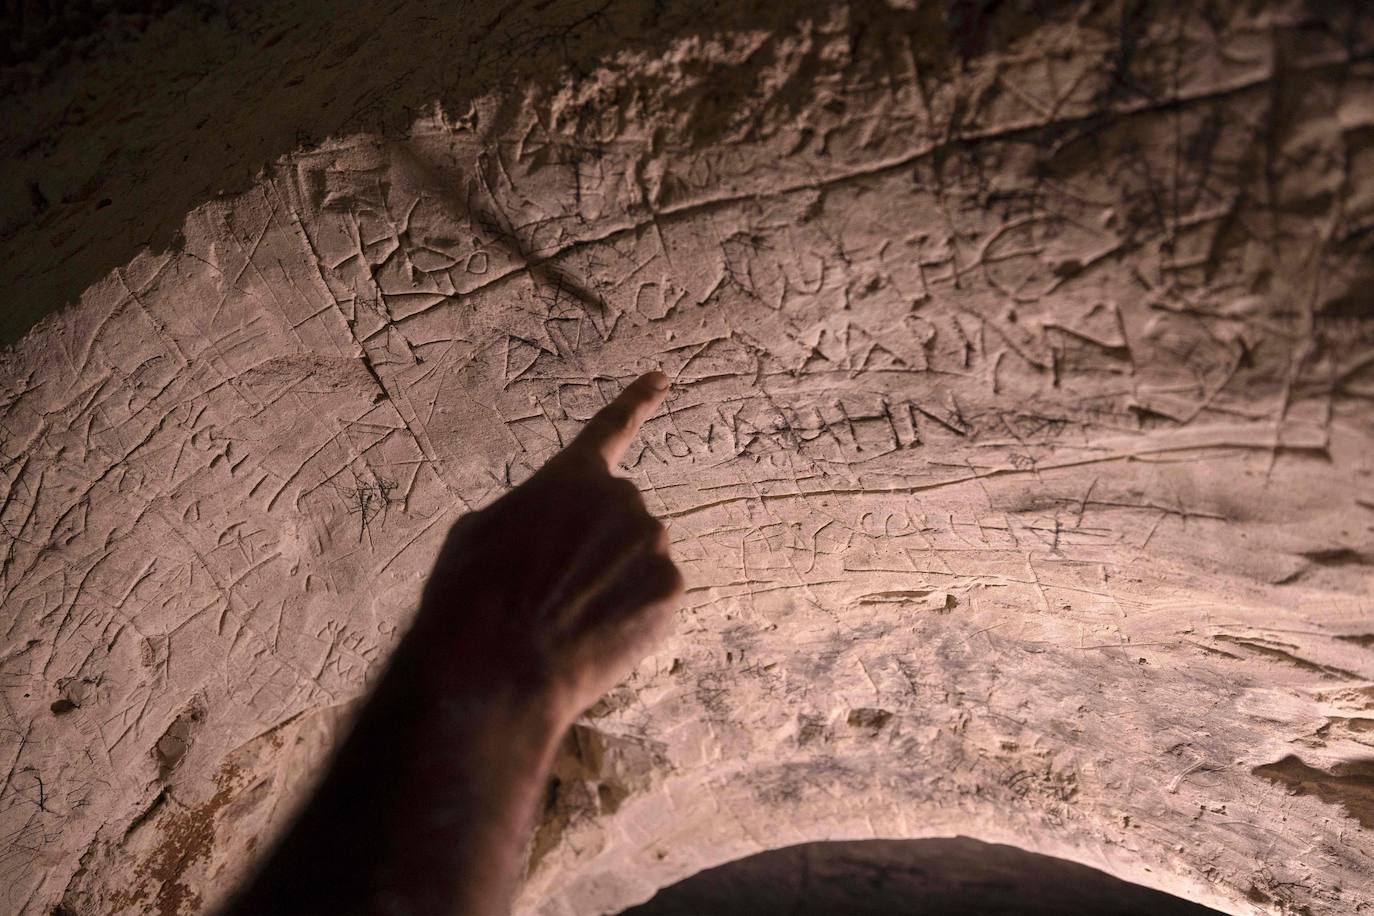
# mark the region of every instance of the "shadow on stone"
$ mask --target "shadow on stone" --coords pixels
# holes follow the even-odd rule
[[[895,916],[902,913],[929,916],[1191,916],[1203,916],[1216,911],[1073,862],[1004,845],[957,837],[905,841],[885,840],[810,843],[773,850],[706,870],[664,889],[646,903],[622,912],[621,916]]]

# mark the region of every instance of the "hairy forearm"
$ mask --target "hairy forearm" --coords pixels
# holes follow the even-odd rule
[[[497,678],[435,654],[421,625],[403,641],[313,798],[244,895],[230,906],[228,914],[285,913],[499,914],[507,911],[531,820],[567,716],[547,692]]]

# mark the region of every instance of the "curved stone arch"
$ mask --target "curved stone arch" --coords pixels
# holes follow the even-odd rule
[[[745,839],[726,821],[711,817],[693,819],[657,836],[673,851],[659,861],[658,854],[618,855],[613,866],[604,869],[594,861],[538,903],[530,903],[530,912],[546,913],[619,912],[703,870],[748,858],[757,853],[800,843],[837,842],[898,837],[904,840],[965,837],[987,843],[1000,843],[1094,868],[1115,877],[1228,913],[1254,912],[1208,882],[1175,872],[1163,873],[1113,845],[1084,845],[1048,835],[1045,831],[1027,832],[1007,831],[1004,819],[996,811],[939,813],[945,820],[917,826],[910,824],[911,811],[892,801],[875,803],[869,799],[849,798],[871,810],[868,819],[893,825],[883,834],[869,834],[866,824],[856,827],[854,814],[826,813],[809,808],[794,812],[778,812],[762,818],[757,826],[769,830],[761,843],[756,836]],[[630,833],[640,826],[633,817],[624,829]],[[655,821],[659,815],[646,813],[644,820]],[[918,814],[931,813],[917,808]]]
[[[626,916],[688,916],[695,913],[756,913],[762,916],[782,914],[875,913],[904,909],[933,913],[980,912],[988,914],[1126,913],[1149,912],[1172,916],[1207,916],[1216,910],[1159,891],[1122,880],[1096,868],[1010,846],[959,836],[910,840],[821,841],[779,848],[711,868],[664,888],[646,903],[623,911]]]
[[[669,528],[690,587],[676,635],[579,724],[560,759],[520,907],[553,914],[613,911],[696,869],[770,847],[813,839],[969,835],[1073,859],[1229,911],[1358,911],[1367,901],[1370,684],[1369,318],[1353,306],[1367,277],[1367,200],[1336,170],[1367,125],[1354,46],[1311,39],[1296,7],[1239,15],[1211,38],[1191,19],[1141,22],[1153,55],[1186,51],[1195,68],[1159,78],[1157,98],[1115,92],[1111,17],[1058,19],[964,62],[920,43],[922,18],[883,13],[882,42],[853,10],[820,8],[795,32],[726,29],[612,53],[574,82],[512,87],[418,119],[403,137],[349,133],[278,160],[246,193],[199,205],[185,220],[179,250],[142,254],[89,287],[78,306],[44,321],[4,359],[5,692],[12,758],[0,814],[17,910],[185,911],[225,890],[272,827],[406,616],[445,525],[536,468],[628,376],[661,365],[677,385],[627,466]],[[1273,123],[1297,91],[1321,100],[1290,133]],[[1288,184],[1257,179],[1269,148],[1280,149]]]

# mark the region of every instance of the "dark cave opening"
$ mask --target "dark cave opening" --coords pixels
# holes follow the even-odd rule
[[[708,869],[660,890],[651,900],[622,912],[621,916],[901,916],[1170,916],[1204,916],[1217,911],[1068,860],[964,837],[909,840],[876,840],[808,843],[771,850]]]

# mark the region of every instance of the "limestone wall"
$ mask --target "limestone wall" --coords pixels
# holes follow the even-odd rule
[[[675,636],[582,720],[561,755],[519,909],[551,916],[613,912],[704,866],[810,839],[968,835],[1062,856],[1235,913],[1359,914],[1374,906],[1374,605],[1374,234],[1374,23],[1356,7],[1065,4],[659,7],[578,3],[467,14],[411,2],[385,14],[251,11],[234,23],[155,25],[121,57],[124,88],[150,81],[147,99],[95,87],[87,121],[49,131],[50,149],[18,160],[39,188],[89,167],[99,198],[7,203],[6,276],[15,315],[53,312],[0,359],[0,649],[3,909],[21,913],[196,913],[224,892],[268,840],[404,623],[446,525],[528,475],[630,376],[661,366],[675,390],[625,465],[669,530],[689,587]],[[156,134],[133,158],[127,117]],[[78,303],[56,313],[72,277],[89,277]],[[225,60],[199,73],[193,48]]]

